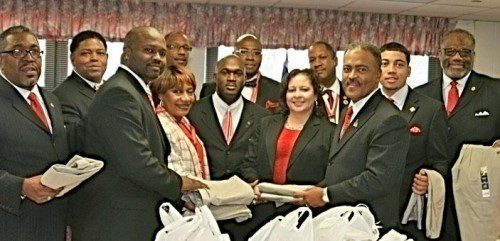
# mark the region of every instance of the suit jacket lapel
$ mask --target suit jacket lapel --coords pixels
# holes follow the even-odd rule
[[[418,101],[418,100],[413,93],[413,89],[409,89],[409,91],[403,107],[402,111],[400,112],[403,117],[409,122],[412,120],[419,108]]]
[[[211,97],[209,97],[207,102],[203,102],[204,106],[202,109],[202,116],[203,114],[202,120],[204,124],[206,129],[211,131],[212,133],[212,137],[218,139],[219,143],[225,146],[226,144],[227,146],[226,141],[220,124],[218,120],[214,105]],[[214,128],[214,123],[216,127],[218,128]]]
[[[267,154],[271,172],[275,171],[274,170],[274,163],[276,155],[276,148],[277,142],[279,135],[282,131],[285,120],[284,116],[282,115],[278,115],[269,122],[268,126],[264,127],[263,130],[266,130],[266,134],[262,133],[260,134],[265,135],[266,148],[268,153]]]
[[[81,78],[74,72],[73,72],[69,78],[73,79],[78,86],[79,92],[90,99],[92,99],[94,96],[96,91],[92,88]]]
[[[375,112],[376,108],[382,99],[382,94],[378,90],[368,101],[359,112],[356,117],[352,120],[351,125],[347,132],[344,135],[342,139],[339,139],[340,131],[344,121],[346,109],[342,112],[341,118],[342,116],[341,123],[335,131],[334,144],[332,150],[330,151],[329,158],[333,157],[348,141],[353,135],[361,129],[368,120],[372,117]]]
[[[293,165],[296,160],[297,160],[301,153],[310,142],[312,138],[316,135],[319,129],[320,123],[320,119],[315,117],[313,113],[309,119],[304,126],[303,129],[299,135],[296,142],[291,155],[289,165],[288,163],[288,168]]]
[[[472,100],[474,95],[478,92],[482,85],[482,79],[478,78],[475,73],[476,72],[472,71],[462,93],[462,94],[459,99],[458,102],[457,106],[451,114],[449,118],[451,118],[458,112],[463,108]]]
[[[253,115],[254,117],[254,113],[250,108],[249,110],[248,105],[249,101],[244,99],[244,105],[240,120],[236,129],[233,137],[232,140],[229,145],[231,146],[243,140],[241,137],[243,136],[250,130],[254,120]]]

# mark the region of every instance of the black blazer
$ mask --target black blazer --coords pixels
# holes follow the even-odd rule
[[[399,115],[399,110],[381,94],[379,90],[370,98],[351,123],[350,129],[345,133],[343,138],[339,140],[340,128],[336,128],[329,156],[329,164],[326,171],[325,178],[320,184],[327,187],[328,196],[331,204],[336,205],[355,205],[359,203],[366,203],[373,212],[377,221],[381,221],[381,225],[385,228],[398,227],[399,211],[399,198],[402,178],[409,142],[409,136],[406,131],[407,123],[405,119]],[[342,112],[340,126],[342,126],[346,110]]]
[[[2,141],[0,149],[0,240],[18,241],[41,240],[64,240],[66,221],[66,198],[57,198],[47,203],[39,205],[28,199],[21,200],[21,188],[23,178],[40,175],[54,163],[64,163],[68,158],[68,152],[66,134],[60,105],[56,97],[39,87],[51,122],[53,133],[51,134],[34,113],[27,102],[11,84],[7,82],[4,78],[0,77],[0,134]]]
[[[57,96],[60,101],[64,119],[68,134],[68,139],[71,152],[77,152],[82,150],[83,146],[83,134],[78,127],[81,120],[86,114],[88,110],[96,91],[92,88],[81,78],[74,72],[52,92]]]
[[[300,134],[294,146],[287,170],[287,183],[296,184],[315,184],[323,180],[328,160],[328,155],[333,137],[334,127],[330,122],[323,118],[311,115]],[[272,182],[274,164],[276,152],[276,144],[287,117],[279,113],[262,119],[256,129],[251,139],[249,149],[245,158],[245,162],[241,170],[242,175],[248,182],[252,182],[258,179],[262,182]]]
[[[272,102],[272,104],[278,104],[280,101],[280,83],[265,76],[261,76],[260,82],[258,88],[258,93],[257,98],[255,103],[264,108],[269,109],[274,109],[275,107],[274,105],[269,108],[269,102]],[[215,92],[216,88],[216,84],[217,83],[213,82],[203,84],[200,94],[200,99],[207,96],[211,95]]]
[[[215,180],[226,179],[238,173],[249,146],[249,140],[254,130],[256,124],[260,119],[269,114],[263,108],[243,98],[244,104],[243,111],[235,133],[229,146],[226,142],[213,105],[212,97],[211,95],[197,101],[190,110],[188,117],[191,122],[196,129],[200,138],[204,143],[206,150],[210,170],[211,178]]]
[[[132,241],[147,240],[152,240],[160,223],[158,216],[158,206],[164,201],[176,202],[180,197],[181,177],[167,167],[166,158],[170,152],[170,147],[157,118],[144,90],[136,79],[126,70],[119,68],[116,72],[97,93],[83,121],[85,129],[85,153],[105,161],[105,168],[78,191],[83,198],[75,218],[79,222],[75,222],[73,228],[74,240],[128,240]]]

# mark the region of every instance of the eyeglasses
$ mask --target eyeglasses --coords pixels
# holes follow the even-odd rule
[[[38,49],[15,49],[8,51],[4,51],[0,52],[0,54],[7,53],[18,59],[26,57],[28,53],[34,58],[40,58],[44,52]]]
[[[443,50],[445,55],[449,57],[455,56],[457,52],[458,54],[459,52],[460,57],[464,58],[469,57],[471,57],[474,53],[474,51],[469,49],[460,49],[448,48],[444,48]]]
[[[179,51],[181,48],[188,52],[192,50],[192,47],[188,45],[184,45],[172,44],[168,44],[166,49]]]
[[[250,50],[244,49],[241,49],[233,51],[237,54],[239,54],[247,56],[251,55],[256,56],[260,56],[262,55],[262,51],[260,50]]]

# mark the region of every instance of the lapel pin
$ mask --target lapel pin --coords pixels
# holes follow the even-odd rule
[[[54,108],[54,104],[52,103],[50,103],[50,105],[53,109]]]
[[[471,91],[475,91],[476,89],[475,85],[474,87],[473,85],[471,88]]]
[[[346,99],[344,99],[343,102],[344,105],[348,105],[349,103],[350,102]],[[345,96],[344,98],[346,98]]]
[[[357,118],[353,124],[353,127],[357,127],[358,125],[358,120]]]
[[[411,111],[409,112],[413,112],[411,113],[415,112],[416,108],[415,110],[415,107],[411,107],[409,110]]]

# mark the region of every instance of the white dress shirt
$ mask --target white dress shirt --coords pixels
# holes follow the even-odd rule
[[[89,85],[92,89],[96,90],[103,84],[103,80],[101,79],[102,80],[98,83],[96,83],[85,78],[76,71],[76,69],[73,69],[73,72],[83,80],[84,80],[85,83]]]
[[[331,90],[334,98],[334,103],[335,107],[330,106],[328,99],[330,97],[326,93],[322,95],[323,103],[324,103],[327,110],[327,111],[331,111],[335,108],[335,119],[330,119],[330,121],[336,124],[340,123],[339,122],[340,107],[340,89],[341,87],[340,80],[336,79],[331,87],[323,87],[323,91],[327,90]]]
[[[242,113],[244,105],[243,98],[240,96],[235,102],[230,105],[229,105],[225,102],[218,96],[217,92],[215,92],[212,96],[212,98],[219,123],[220,126],[222,126],[224,116],[227,110],[231,111],[232,119],[232,124],[233,122],[232,129],[233,133],[236,133],[236,129],[240,120]]]
[[[402,110],[404,106],[409,90],[409,89],[408,85],[405,85],[397,91],[391,96],[385,93],[383,88],[381,88],[382,93],[386,98],[394,100],[393,101],[393,102],[399,110]]]
[[[451,85],[452,79],[445,74],[443,72],[443,93],[443,100],[444,106],[447,106],[448,97],[448,93],[451,88]],[[457,81],[458,84],[457,85],[459,96],[459,98],[462,94],[465,87],[465,85],[471,73],[470,71],[467,75]]]
[[[253,94],[257,87],[258,86],[253,87],[245,86],[244,87],[241,94],[244,98],[251,101],[252,97]],[[251,81],[257,81],[257,77],[258,77],[261,75],[258,73],[251,78],[245,81],[245,83]]]
[[[16,89],[29,105],[31,105],[31,101],[28,98],[30,92],[33,92],[37,98],[43,110],[45,116],[47,120],[47,123],[49,126],[50,133],[53,133],[51,120],[45,103],[41,95],[38,85],[36,85],[31,89],[33,90],[27,90],[19,87],[15,85],[6,78],[4,74],[0,71],[0,75],[9,83]]]

